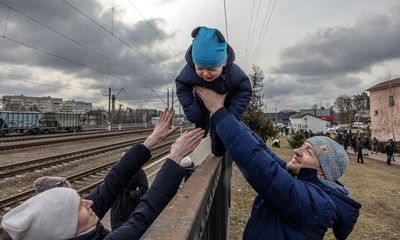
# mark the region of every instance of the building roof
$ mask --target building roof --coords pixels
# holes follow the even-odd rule
[[[309,116],[319,119],[323,121],[328,121],[321,118],[322,117],[315,116],[309,113],[297,113],[292,115],[291,114],[290,119],[300,119],[308,115]]]
[[[290,116],[290,118],[294,119],[298,119],[302,118],[307,115],[312,115],[308,113],[297,113]]]
[[[400,86],[400,78],[396,78],[398,79],[393,79],[388,81],[382,82],[375,85],[370,88],[369,88],[365,91],[370,91],[370,92],[379,90],[383,90],[388,88],[391,87],[395,87]]]
[[[279,111],[279,113],[296,113],[297,111],[289,109],[286,109]]]

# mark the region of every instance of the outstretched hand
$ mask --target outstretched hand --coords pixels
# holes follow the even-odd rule
[[[210,89],[200,86],[196,86],[195,88],[196,92],[200,97],[203,100],[204,104],[208,110],[212,113],[216,112],[218,110],[224,106],[224,104],[225,98],[227,94],[221,95]]]
[[[188,132],[184,132],[176,141],[171,147],[171,150],[169,156],[168,154],[168,158],[174,161],[179,164],[183,158],[187,156],[199,145],[204,134],[204,130],[200,129],[202,128],[198,128]]]
[[[154,129],[150,136],[146,138],[146,139],[143,144],[149,149],[153,148],[156,145],[169,136],[179,128],[181,128],[178,126],[172,127],[172,121],[175,111],[172,109],[167,109],[162,112],[161,113]]]

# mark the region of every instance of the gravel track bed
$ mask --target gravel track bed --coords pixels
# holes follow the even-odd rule
[[[69,142],[50,145],[40,146],[27,148],[16,150],[12,150],[2,151],[0,154],[0,165],[15,163],[29,160],[39,158],[60,154],[69,152],[82,150],[87,148],[91,148],[105,145],[118,142],[131,140],[135,138],[146,136],[149,134],[147,133],[143,134],[139,134],[135,133],[137,134],[132,134],[119,136],[107,137],[95,139],[91,139],[73,142]]]
[[[54,167],[50,167],[45,169],[41,169],[28,174],[21,175],[14,178],[7,178],[1,181],[0,182],[0,199],[13,195],[31,188],[33,181],[39,177],[44,176],[61,176],[65,177],[87,169],[92,168],[111,161],[119,159],[121,155],[122,150],[116,152],[98,155],[94,157],[87,158],[71,162],[64,165],[58,165]]]

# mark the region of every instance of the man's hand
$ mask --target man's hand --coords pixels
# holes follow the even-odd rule
[[[216,112],[218,110],[224,106],[224,104],[225,98],[227,94],[221,95],[210,89],[204,88],[206,87],[196,86],[195,88],[196,92],[200,97],[203,100],[204,104],[208,110],[212,113]]]
[[[174,161],[179,164],[180,164],[181,160],[188,155],[193,152],[193,151],[199,144],[204,134],[204,130],[200,129],[202,128],[198,128],[188,132],[184,132],[176,141],[171,147],[171,150],[169,156],[168,154],[168,158]]]
[[[176,126],[172,128],[172,121],[175,111],[172,109],[166,109],[165,111],[161,112],[159,119],[153,131],[149,137],[147,137],[143,144],[149,149],[153,148],[153,147],[159,143],[174,132],[180,127]]]

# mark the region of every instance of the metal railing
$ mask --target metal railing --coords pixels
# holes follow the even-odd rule
[[[178,192],[151,226],[142,238],[154,240],[160,239],[193,240],[199,239],[210,240],[221,240],[228,239],[229,215],[231,189],[232,159],[227,155],[224,157],[216,157],[210,154]]]

